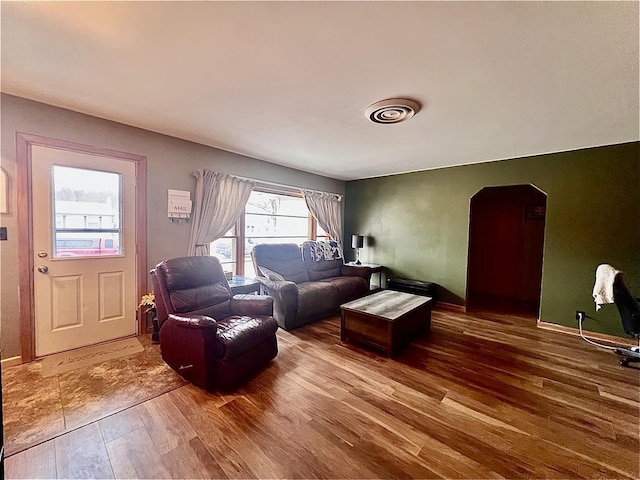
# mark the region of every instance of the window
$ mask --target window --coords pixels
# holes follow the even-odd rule
[[[330,235],[316,222],[316,239],[319,240],[330,240]]]
[[[299,192],[293,189],[289,190],[282,188],[256,187],[249,198],[243,214],[237,224],[221,238],[211,243],[210,254],[217,257],[223,266],[224,270],[251,277],[255,276],[251,255],[251,251],[256,244],[263,243],[295,243],[299,244],[309,239],[329,239],[328,234],[318,225],[316,220],[309,211],[304,200]]]
[[[237,224],[222,237],[216,240],[210,244],[210,255],[217,257],[222,265],[224,271],[237,273],[237,254],[238,236],[237,234],[238,226]]]
[[[121,255],[120,243],[122,233],[120,221],[121,174],[115,173],[54,165],[52,179],[55,196],[53,204],[53,217],[56,223],[53,229],[54,249],[54,258]]]

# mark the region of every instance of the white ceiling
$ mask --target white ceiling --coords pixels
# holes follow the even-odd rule
[[[342,180],[354,179],[639,140],[638,2],[262,2],[3,2],[1,8],[1,91]],[[373,125],[364,116],[365,107],[376,101],[395,96],[414,98],[424,108],[408,122],[394,125]]]

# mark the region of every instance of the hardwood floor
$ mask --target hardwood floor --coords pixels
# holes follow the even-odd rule
[[[278,332],[280,353],[266,370],[232,395],[210,393],[188,385],[7,458],[6,478],[562,478],[640,478],[639,440],[640,370],[619,367],[615,356],[568,335],[536,328],[533,320],[498,314],[459,314],[434,310],[431,335],[415,341],[393,359],[339,340],[339,316],[290,332]]]

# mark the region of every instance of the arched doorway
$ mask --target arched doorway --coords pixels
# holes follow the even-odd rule
[[[471,309],[478,309],[510,312],[537,316],[540,304],[544,234],[546,210],[546,194],[531,185],[516,185],[497,187],[485,187],[472,197],[470,208],[470,228],[468,266],[467,307]]]

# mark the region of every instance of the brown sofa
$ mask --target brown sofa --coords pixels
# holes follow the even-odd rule
[[[318,255],[317,242],[307,241],[300,246],[293,244],[259,244],[252,249],[252,257],[257,277],[261,283],[264,291],[274,299],[274,316],[279,326],[287,331],[337,313],[341,304],[367,295],[369,291],[370,269],[363,267],[344,265],[342,259],[327,259]]]
[[[214,257],[181,257],[163,261],[151,272],[154,285],[162,357],[164,361],[186,379],[206,389],[232,390],[262,369],[276,356],[278,351],[276,333],[278,327],[272,315],[273,301],[270,297],[258,295],[232,295],[219,261]]]

